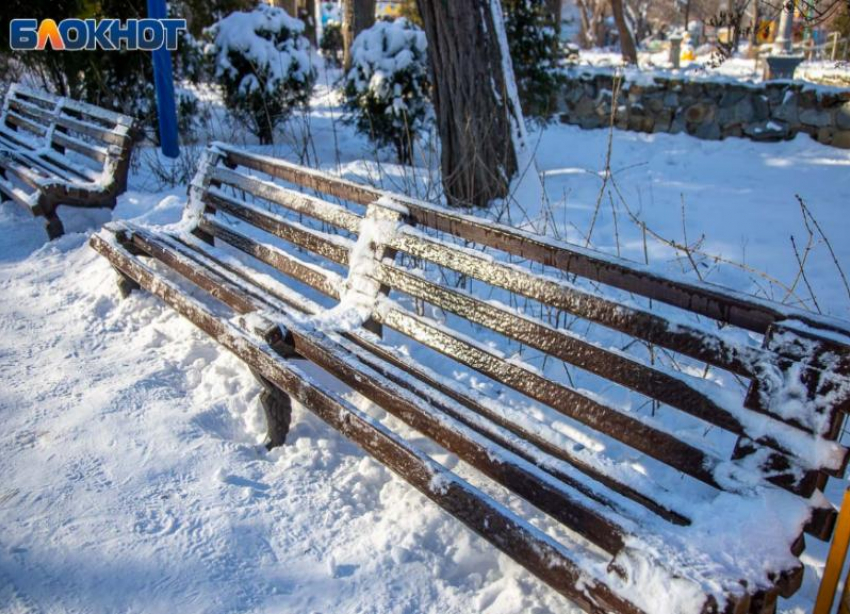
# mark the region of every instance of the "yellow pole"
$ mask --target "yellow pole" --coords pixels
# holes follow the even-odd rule
[[[813,614],[830,614],[834,600],[841,571],[844,564],[850,543],[850,487],[845,492],[834,533],[833,538],[818,593]]]

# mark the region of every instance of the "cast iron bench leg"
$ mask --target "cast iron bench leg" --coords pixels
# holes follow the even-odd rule
[[[46,216],[45,228],[49,238],[51,240],[61,237],[64,233],[64,226],[55,213],[53,213]]]
[[[290,397],[261,375],[252,369],[254,375],[263,388],[259,399],[265,413],[267,424],[267,433],[265,446],[268,451],[283,445],[290,429],[291,417],[291,401]]]

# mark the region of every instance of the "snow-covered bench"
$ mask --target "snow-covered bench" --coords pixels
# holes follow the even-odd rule
[[[829,476],[843,475],[848,453],[838,442],[850,392],[850,325],[684,277],[675,279],[638,264],[216,143],[204,156],[182,223],[159,230],[115,222],[91,238],[91,245],[115,266],[124,292],[142,285],[251,366],[265,387],[262,399],[270,420],[269,446],[282,443],[290,422],[288,394],[552,587],[593,613],[774,612],[778,596],[791,596],[801,585],[804,533],[823,540],[830,537],[837,513],[821,493]],[[301,358],[326,371],[392,417],[353,401],[351,393],[299,365]],[[634,339],[617,347],[649,347],[670,359],[654,361],[593,339]],[[580,375],[600,383],[592,391],[571,379]],[[520,349],[510,356],[498,348],[510,340]],[[643,408],[634,398],[655,400]]]
[[[47,233],[51,239],[63,235],[63,226],[56,214],[57,205],[68,205],[86,207],[115,207],[117,196],[125,191],[136,122],[130,117],[91,105],[12,84],[6,92],[0,117],[0,198],[15,201],[27,207],[34,215],[45,217]]]

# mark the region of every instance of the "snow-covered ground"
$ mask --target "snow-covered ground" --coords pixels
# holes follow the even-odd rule
[[[571,605],[303,409],[296,408],[288,445],[268,454],[258,445],[264,435],[257,386],[246,367],[152,297],[139,293],[120,301],[109,265],[86,246],[88,234],[111,216],[106,212],[60,211],[69,235],[48,244],[40,222],[9,203],[0,204],[0,516],[0,611],[17,613],[78,612],[411,612],[563,613],[575,611]],[[790,236],[802,253],[808,237],[797,193],[830,239],[839,263],[849,268],[850,152],[821,146],[804,135],[786,143],[760,144],[745,140],[701,141],[682,135],[614,133],[610,171],[604,192],[608,131],[552,125],[531,135],[549,203],[509,203],[501,220],[534,227],[583,244],[588,238],[598,248],[669,269],[689,272],[692,263],[653,236],[699,246],[693,258],[705,278],[850,318],[850,300],[829,250],[818,234],[806,259],[806,283],[794,281],[799,269]],[[311,136],[310,162],[355,178],[397,189],[438,190],[435,172],[422,166],[439,158],[423,146],[420,169],[397,167],[342,124],[327,92],[319,92],[308,123],[297,117],[284,133]],[[113,216],[159,224],[179,220],[184,188],[159,186],[150,170],[151,151],[145,151]],[[810,538],[804,559],[808,564],[803,590],[781,611],[810,611],[826,547]],[[266,151],[297,160],[291,138]],[[844,484],[832,479],[828,495],[837,502]],[[744,264],[753,270],[718,263],[718,257]],[[445,456],[439,460],[451,467],[458,461]]]
[[[680,70],[674,71],[669,60],[669,47],[655,52],[641,50],[638,55],[640,68],[662,74],[678,73],[707,79],[734,80],[756,83],[764,80],[764,61],[749,58],[745,48],[734,56],[718,62],[712,46],[705,45],[698,49],[699,53],[693,61],[682,61]],[[850,83],[850,65],[845,61],[827,60],[804,61],[795,72],[795,79],[807,82],[845,87]],[[622,66],[622,54],[615,50],[595,48],[580,51],[578,64],[596,67]]]

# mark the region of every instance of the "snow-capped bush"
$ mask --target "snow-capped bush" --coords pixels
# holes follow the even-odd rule
[[[424,32],[406,19],[400,18],[392,22],[380,21],[358,35],[351,48],[352,67],[345,78],[345,103],[351,120],[355,122],[357,129],[381,145],[395,145],[400,162],[412,162],[412,147],[416,133],[425,127],[432,115],[429,99],[430,85],[426,54],[427,44]]]
[[[320,45],[320,49],[327,62],[332,65],[338,67],[342,65],[343,49],[343,37],[341,24],[334,21],[330,21],[325,25]]]
[[[223,87],[225,105],[257,135],[261,143],[272,143],[275,125],[287,118],[295,106],[308,104],[316,74],[311,64],[309,42],[302,34],[305,28],[303,22],[290,16],[281,8],[260,4],[254,10],[246,12],[234,12],[214,24],[208,31],[213,40],[209,50],[215,61],[215,76]]]

